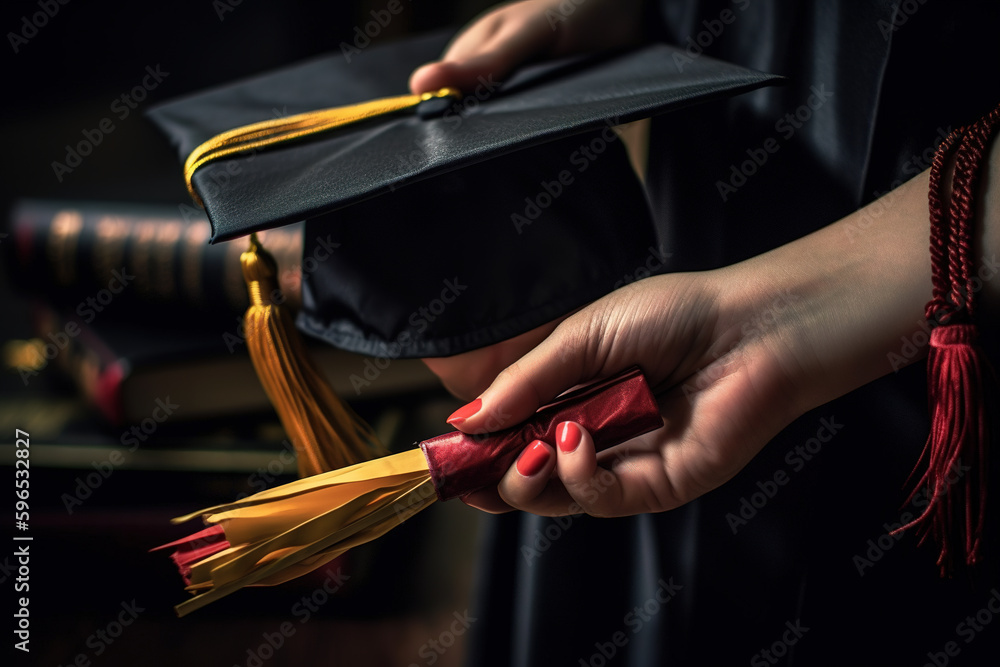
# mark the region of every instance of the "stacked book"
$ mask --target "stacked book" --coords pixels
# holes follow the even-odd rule
[[[42,372],[67,372],[81,391],[113,426],[132,424],[149,416],[159,400],[183,405],[170,420],[203,419],[269,411],[269,404],[247,354],[242,319],[248,300],[239,259],[247,244],[238,240],[210,246],[210,226],[203,214],[188,205],[157,207],[100,203],[21,201],[10,213],[5,262],[13,287],[31,296],[35,339],[19,342],[14,369],[26,384]],[[379,372],[376,383],[366,379],[372,360],[319,344],[309,347],[313,359],[338,394],[349,400],[368,399],[435,385],[433,377],[418,360],[395,360]],[[302,227],[294,225],[261,233],[260,238],[279,263],[281,288],[293,309],[298,303],[301,272]]]

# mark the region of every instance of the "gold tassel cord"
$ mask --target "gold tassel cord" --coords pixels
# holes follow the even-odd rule
[[[272,256],[261,247],[255,234],[250,236],[250,249],[240,256],[251,304],[244,317],[247,346],[258,376],[297,453],[300,475],[306,477],[388,454],[369,425],[341,400],[310,362],[303,342],[295,327],[287,307],[283,305],[277,279],[277,266]]]
[[[408,109],[430,99],[461,96],[460,91],[454,88],[444,88],[433,92],[387,97],[356,104],[313,111],[282,118],[267,120],[240,127],[221,133],[202,143],[189,154],[184,166],[185,181],[190,196],[200,206],[204,206],[193,185],[193,176],[196,170],[207,163],[247,151],[265,148],[310,136],[371,118]]]
[[[277,281],[277,267],[272,257],[262,249],[254,234],[249,250],[240,257],[251,300],[245,319],[247,345],[258,375],[298,454],[300,475],[307,476],[387,454],[369,426],[338,398],[322,376],[308,363],[305,349],[286,306],[281,306]],[[426,100],[461,96],[457,89],[443,88],[435,92],[384,98],[347,106],[318,110],[289,117],[263,121],[224,132],[199,145],[187,158],[184,169],[187,189],[199,206],[202,202],[194,189],[192,179],[196,170],[207,163],[246,151],[277,145],[371,118],[411,108]]]

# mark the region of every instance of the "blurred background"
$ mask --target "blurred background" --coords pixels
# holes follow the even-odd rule
[[[477,514],[460,503],[437,504],[385,538],[360,548],[311,575],[281,587],[245,590],[180,620],[171,608],[187,596],[167,554],[147,550],[192,532],[192,526],[171,526],[169,518],[295,479],[295,464],[283,431],[256,382],[237,326],[245,301],[238,273],[239,243],[207,248],[208,224],[186,197],[177,156],[142,112],[158,102],[339,49],[389,3],[385,0],[329,3],[197,0],[156,3],[31,0],[3,4],[5,104],[0,107],[4,162],[0,191],[5,220],[0,230],[0,342],[4,367],[0,379],[0,419],[4,477],[13,486],[16,429],[30,436],[29,529],[14,531],[14,496],[4,512],[12,533],[33,538],[0,549],[0,581],[7,600],[30,597],[30,654],[8,648],[18,665],[453,665],[462,662],[461,631],[475,565]],[[365,358],[317,348],[318,361],[335,387],[395,450],[438,433],[456,403],[417,361],[395,360],[357,400],[349,377],[365,373]],[[458,28],[490,3],[473,1],[400,2],[401,10],[370,39],[373,45],[432,30]],[[291,227],[270,241],[293,269],[301,239]],[[30,544],[30,590],[15,592],[19,567],[14,550]],[[199,282],[172,260],[186,245],[198,248]],[[125,265],[136,272],[135,285],[119,292],[114,271]]]

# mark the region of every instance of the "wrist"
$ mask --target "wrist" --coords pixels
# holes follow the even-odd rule
[[[928,177],[924,172],[876,202],[812,234],[730,268],[738,274],[739,294],[750,317],[769,324],[755,329],[756,339],[745,342],[781,364],[792,416],[796,416],[886,374],[893,372],[925,356],[927,338],[923,310],[932,293],[928,247],[929,225],[927,202]]]

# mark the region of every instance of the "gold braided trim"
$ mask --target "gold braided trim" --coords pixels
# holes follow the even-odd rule
[[[264,148],[291,141],[375,117],[413,108],[421,102],[437,98],[462,96],[459,90],[446,87],[434,92],[387,97],[356,104],[313,111],[282,118],[267,120],[236,128],[219,134],[204,142],[191,152],[184,165],[184,177],[189,194],[200,207],[204,205],[194,188],[192,180],[196,170],[207,163],[246,151]]]

